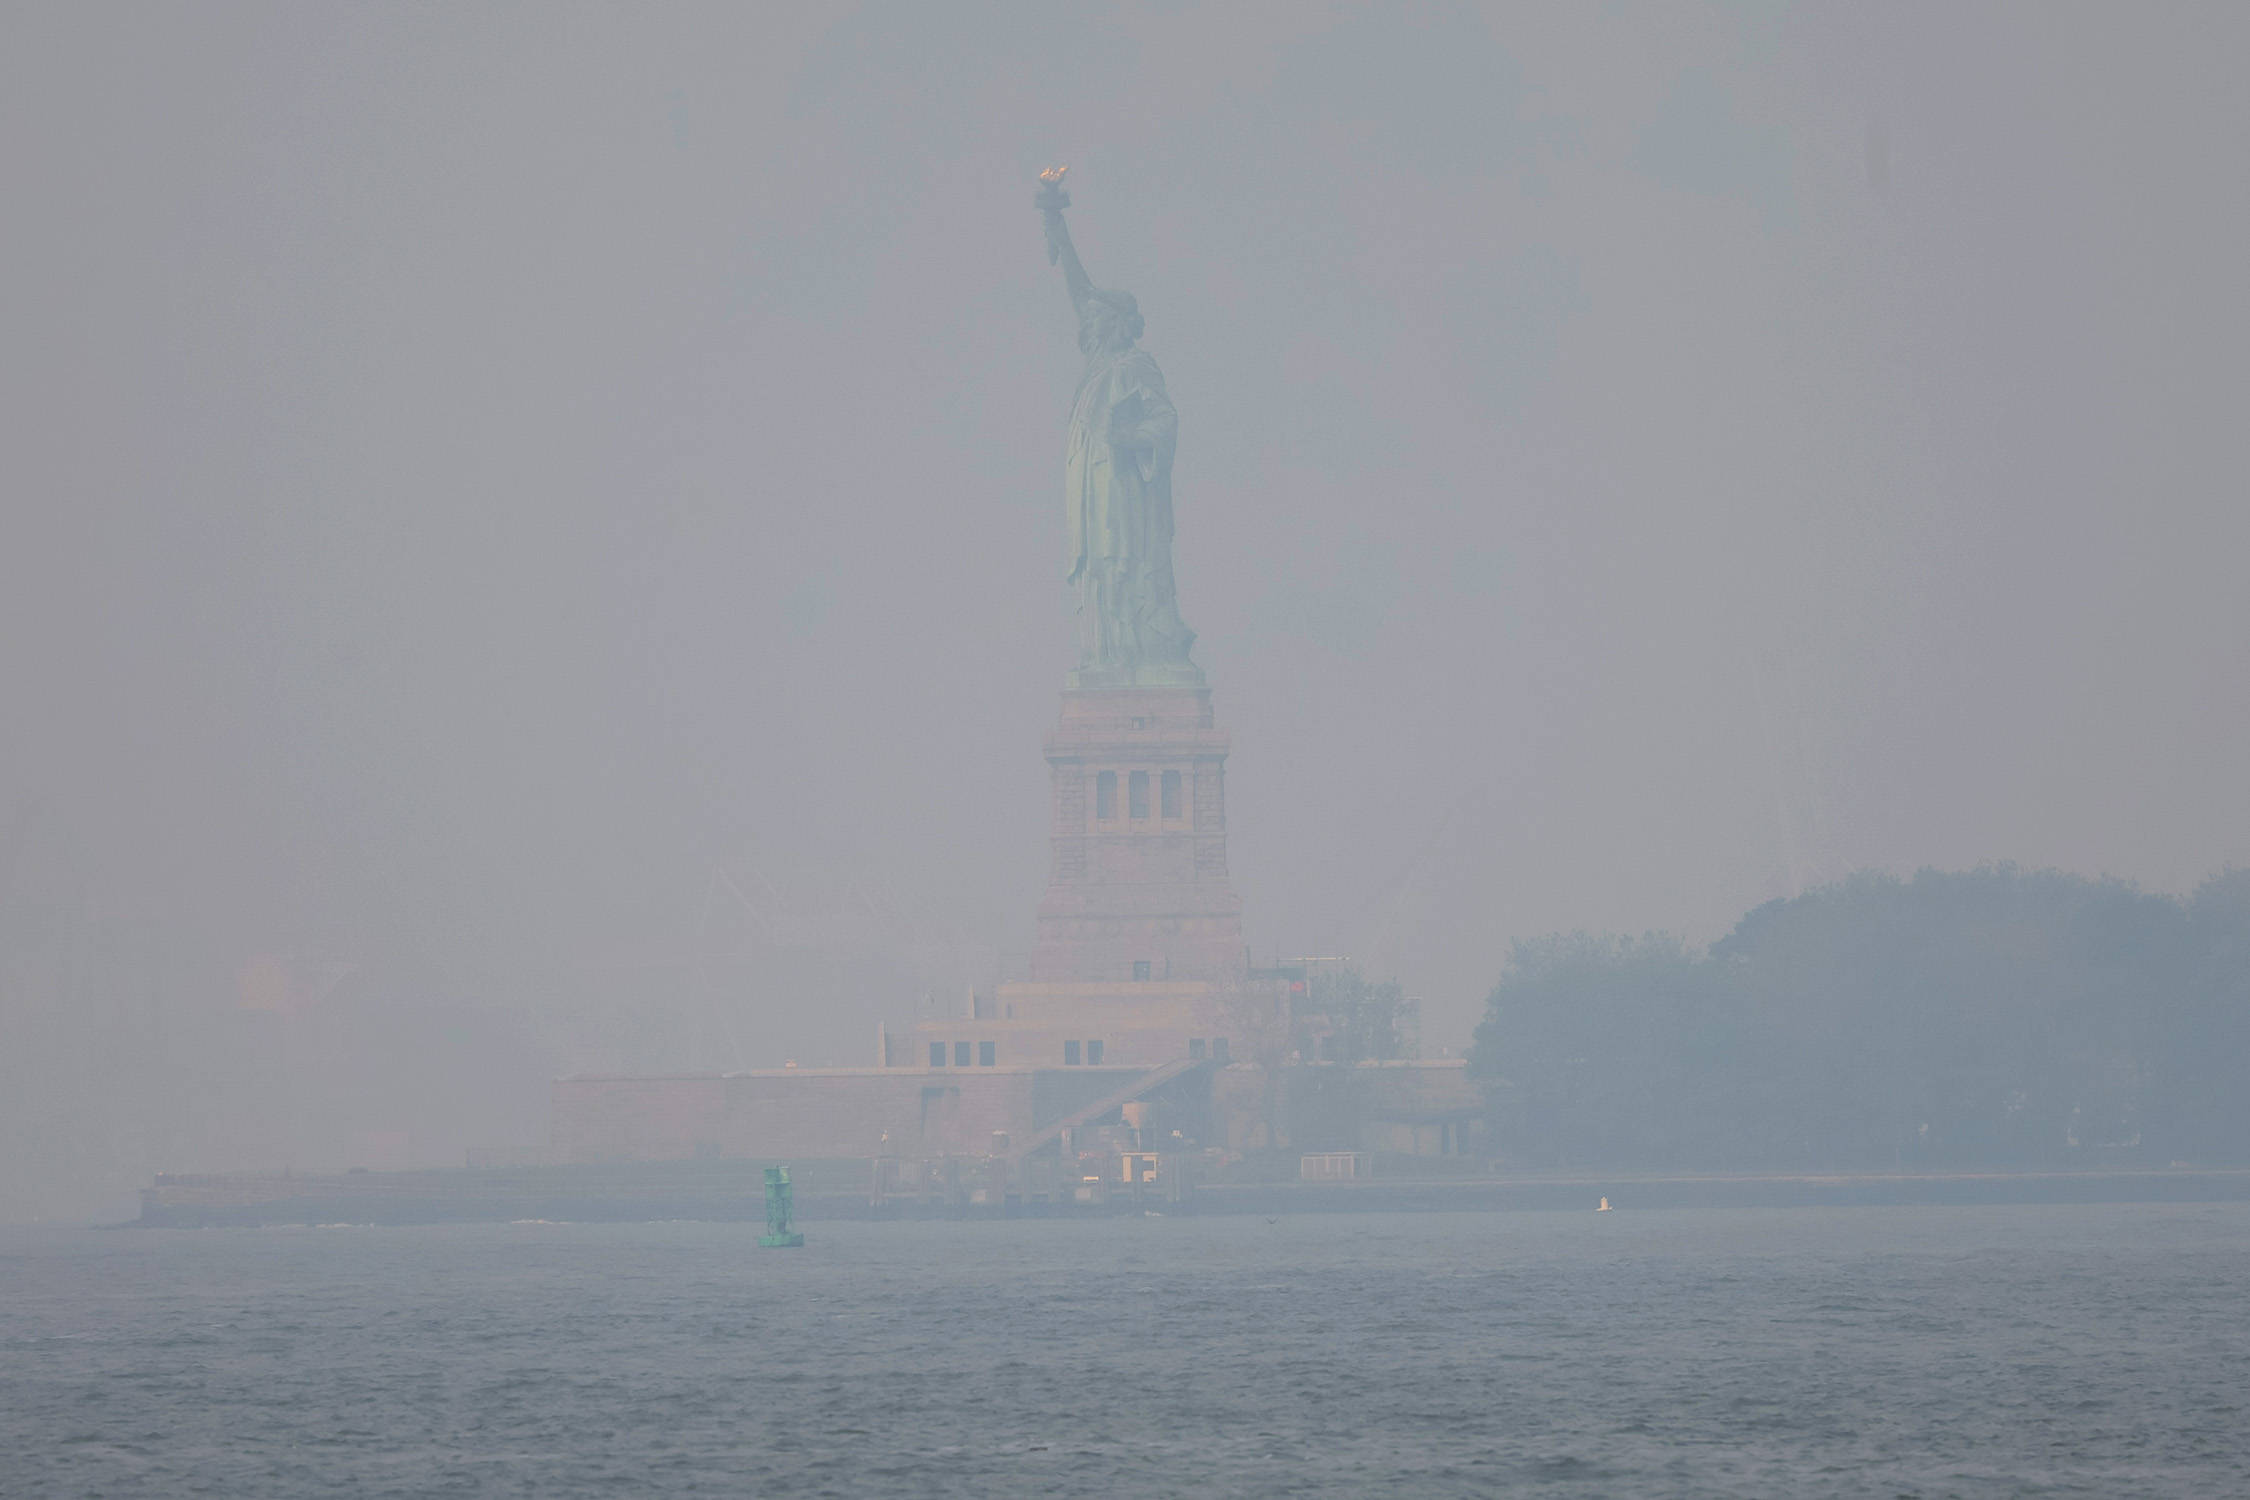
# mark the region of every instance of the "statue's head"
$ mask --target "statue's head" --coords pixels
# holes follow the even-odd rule
[[[1144,320],[1138,312],[1136,299],[1128,292],[1100,289],[1094,289],[1079,327],[1082,350],[1090,355],[1131,347],[1144,331]]]

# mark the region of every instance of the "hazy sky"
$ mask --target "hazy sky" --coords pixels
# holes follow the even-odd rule
[[[1029,200],[1038,167],[1070,164],[1073,230],[1096,282],[1134,291],[1182,419],[1176,475],[1180,601],[1231,730],[1231,855],[1255,954],[1354,953],[1426,997],[1429,1043],[1462,1042],[1514,936],[1576,926],[1719,936],[1750,905],[1853,870],[2017,860],[2181,890],[2250,850],[2250,509],[2245,496],[2250,6],[1277,6],[9,6],[0,29],[0,827],[33,877],[210,948],[463,974],[642,973],[702,939],[714,881],[861,888],[979,944],[1024,949],[1046,867],[1045,729],[1070,655],[1059,484],[1076,326]],[[830,1045],[855,1061],[890,993],[806,997],[769,987],[742,1001],[748,1061]]]

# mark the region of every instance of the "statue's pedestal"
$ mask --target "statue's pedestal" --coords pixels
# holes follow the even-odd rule
[[[1037,914],[1037,938],[1028,981],[1002,985],[969,1016],[924,1021],[895,1052],[886,1041],[885,1065],[951,1070],[966,1067],[1156,1067],[1182,1058],[1224,1058],[1247,971],[1240,902],[1229,882],[1226,863],[1224,769],[1230,739],[1215,723],[1209,693],[1197,676],[1193,683],[1069,688],[1044,749],[1051,768],[1051,874]]]
[[[1226,862],[1224,772],[1230,737],[1216,726],[1208,689],[1198,684],[1174,686],[1080,687],[1064,692],[1060,720],[1044,741],[1052,774],[1050,883],[1038,909],[1038,942],[1032,958],[1032,982],[1048,984],[1238,982],[1248,971],[1239,900],[1229,882]]]

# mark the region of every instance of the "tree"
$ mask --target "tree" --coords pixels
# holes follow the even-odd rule
[[[2250,871],[2214,876],[2186,903],[2119,883],[1999,865],[1966,872],[1921,871],[1910,881],[1869,873],[1753,910],[1704,956],[1659,933],[1636,941],[1577,933],[1519,943],[1491,997],[1470,1058],[1503,1148],[1527,1161],[1656,1166],[1882,1167],[2055,1166],[2099,1161],[2250,1158]]]
[[[1628,1162],[1670,1167],[1764,1155],[1763,1123],[1744,1105],[1761,1064],[1760,1045],[1743,996],[1724,968],[1697,961],[1678,938],[1657,932],[1635,939],[1573,933],[1516,944],[1471,1051],[1471,1075],[1485,1083],[1493,1108],[1487,1119],[1507,1151],[1528,1163],[1554,1165]]]
[[[1372,984],[1356,967],[1315,970],[1307,975],[1305,992],[1295,998],[1291,1009],[1301,1024],[1300,1048],[1308,1058],[1343,1063],[1395,1059],[1401,1055],[1400,1016],[1405,1003],[1401,986],[1396,980]]]
[[[1293,1047],[1295,1030],[1286,986],[1271,980],[1252,978],[1216,982],[1209,993],[1212,1035],[1226,1038],[1231,1059],[1255,1065],[1260,1070],[1261,1103],[1260,1118],[1267,1147],[1279,1145],[1278,1094],[1280,1071]]]

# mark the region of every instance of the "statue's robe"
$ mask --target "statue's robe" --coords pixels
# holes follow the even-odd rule
[[[1094,361],[1079,388],[1069,428],[1066,461],[1066,508],[1071,560],[1068,577],[1075,590],[1080,670],[1129,671],[1145,665],[1187,664],[1194,635],[1178,613],[1171,560],[1174,524],[1170,482],[1178,422],[1156,363],[1145,351],[1132,347]]]

